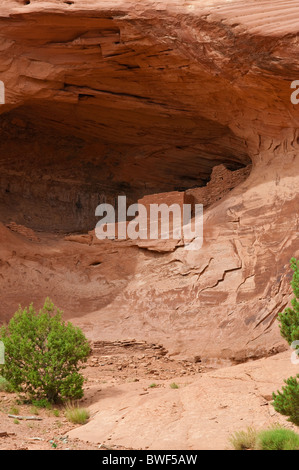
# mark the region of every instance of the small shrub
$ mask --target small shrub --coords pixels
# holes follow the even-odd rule
[[[54,440],[50,440],[49,443],[50,443],[52,448],[57,448],[57,445]]]
[[[280,326],[280,331],[283,338],[291,345],[293,341],[299,340],[299,262],[294,258],[292,258],[290,263],[291,267],[294,272],[291,284],[293,291],[295,297],[292,299],[291,303],[293,308],[286,308],[283,312],[278,314],[278,319]]]
[[[19,408],[16,406],[12,406],[9,411],[9,414],[14,415],[18,415],[19,413]]]
[[[288,429],[282,428],[277,427],[277,428],[262,431],[258,434],[257,441],[257,449],[260,450],[299,450],[299,435],[293,431]]]
[[[56,417],[59,417],[60,415],[60,411],[58,409],[54,409],[53,411],[53,415]]]
[[[155,383],[153,383],[149,385],[149,388],[155,388],[159,386]]]
[[[4,377],[0,376],[0,391],[5,392],[12,392],[12,386],[10,384]]]
[[[46,399],[43,399],[39,400],[32,400],[32,403],[35,407],[40,408],[44,408],[50,410],[52,409],[52,404]]]
[[[74,424],[81,424],[81,425],[85,424],[88,420],[90,416],[90,412],[86,409],[74,406],[68,406],[66,409],[65,413],[68,420]]]
[[[81,330],[73,326],[70,322],[66,323],[62,321],[62,312],[58,310],[50,300],[46,299],[44,307],[37,313],[32,304],[23,310],[21,306],[7,326],[0,327],[0,340],[4,343],[6,360],[4,365],[0,367],[0,374],[9,381],[14,391],[23,393],[32,400],[46,400],[54,404],[64,399],[77,399],[82,398],[84,377],[78,372],[89,355],[90,349],[88,342]]]
[[[35,415],[37,416],[39,415],[39,411],[37,407],[36,406],[32,406],[30,409],[30,413],[31,415]]]
[[[288,416],[288,420],[298,426],[299,426],[299,383],[297,378],[292,377],[288,378],[285,382],[286,386],[282,387],[282,391],[277,391],[277,394],[273,393],[273,403],[274,409],[278,412],[283,415]]]
[[[286,308],[284,312],[278,314],[278,319],[280,326],[280,331],[282,336],[290,345],[295,341],[299,341],[299,261],[292,257],[291,262],[291,267],[294,272],[291,284],[295,296],[291,302],[293,308]],[[277,394],[273,393],[273,405],[276,411],[288,417],[288,421],[289,421],[299,426],[299,374],[295,377],[291,377],[284,381],[286,386],[282,387],[282,391],[277,391]]]
[[[255,449],[257,436],[257,431],[250,427],[245,431],[240,431],[236,432],[231,436],[230,441],[235,450],[250,450]]]
[[[172,383],[171,385],[170,383],[170,388],[174,389],[178,389],[179,387],[176,383]]]
[[[15,424],[20,424],[20,421],[18,419],[14,419],[13,422]]]

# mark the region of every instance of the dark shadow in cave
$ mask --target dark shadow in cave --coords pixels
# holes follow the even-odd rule
[[[0,214],[2,223],[15,222],[36,230],[52,232],[87,232],[96,226],[95,207],[104,201],[115,206],[118,195],[126,195],[128,205],[147,195],[173,191],[193,190],[200,196],[198,189],[209,185],[213,169],[221,165],[234,172],[247,167],[251,163],[244,141],[233,134],[229,128],[202,117],[190,119],[183,115],[171,118],[150,116],[145,110],[140,117],[129,110],[112,110],[95,97],[75,104],[40,102],[24,105],[0,116],[0,153],[2,157],[0,163]]]

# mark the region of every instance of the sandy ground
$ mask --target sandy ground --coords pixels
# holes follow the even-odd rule
[[[116,399],[116,409],[122,401],[122,397],[118,400],[118,394],[115,389],[141,383],[141,395],[146,394],[145,390],[157,380],[157,388],[162,386],[161,380],[171,382],[171,378],[176,374],[193,376],[201,370],[200,364],[193,363],[186,361],[175,361],[167,357],[164,348],[158,345],[132,341],[121,341],[116,343],[104,342],[95,342],[93,352],[83,372],[86,380],[85,385],[85,397],[79,402],[80,406],[89,409],[92,421],[94,414],[94,404],[111,393]],[[113,449],[118,450],[136,448],[115,445],[108,436],[101,442],[95,442],[70,436],[70,431],[79,427],[69,422],[65,416],[64,407],[56,406],[51,410],[39,409],[38,415],[34,415],[37,409],[29,405],[20,405],[17,394],[0,392],[0,450],[8,449],[13,450],[67,450],[98,450]],[[17,424],[8,414],[17,414],[23,416],[35,416],[37,420],[18,420]]]
[[[72,449],[112,449],[175,450],[230,449],[229,439],[233,432],[245,429],[249,426],[261,429],[277,423],[296,430],[284,417],[276,413],[272,405],[272,392],[282,387],[284,378],[297,374],[298,366],[291,364],[291,352],[285,352],[269,358],[217,370],[206,370],[198,363],[176,360],[168,357],[165,350],[158,345],[131,341],[111,342],[96,342],[84,373],[86,380],[84,397],[80,402],[80,406],[88,408],[90,415],[88,423],[82,426],[69,423],[65,417],[63,408],[58,408],[60,416],[55,416],[53,410],[39,410],[38,421],[20,421],[18,425],[8,416],[13,406],[18,406],[18,414],[29,416],[32,411],[29,405],[16,405],[17,395],[0,392],[0,449],[51,449],[55,450]]]

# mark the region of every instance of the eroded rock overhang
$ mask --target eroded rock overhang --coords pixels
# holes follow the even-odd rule
[[[199,252],[186,252],[183,247],[164,255],[137,250],[131,256],[109,253],[109,262],[95,266],[96,257],[83,264],[87,251],[82,244],[76,250],[68,243],[67,270],[72,273],[70,286],[64,281],[59,284],[60,300],[67,299],[69,313],[82,314],[82,304],[100,311],[84,318],[84,326],[94,338],[138,337],[162,342],[174,352],[195,353],[201,357],[241,361],[276,352],[283,344],[275,321],[278,314],[290,301],[290,283],[289,258],[298,255],[298,148],[298,108],[291,103],[291,84],[299,75],[297,35],[298,2],[269,1],[197,2],[102,2],[47,2],[31,0],[29,6],[8,0],[1,5],[0,77],[6,84],[7,104],[1,107],[1,217],[28,215],[32,219],[15,221],[46,230],[57,229],[78,230],[93,224],[93,212],[99,193],[111,201],[121,192],[136,201],[141,195],[204,185],[216,165],[223,164],[232,170],[252,163],[252,172],[246,180],[205,212],[204,245]],[[17,289],[8,282],[10,266],[6,266],[1,286],[17,305],[24,299],[41,298],[50,289],[57,296],[57,280],[65,278],[59,257],[60,278],[55,270],[52,251],[38,250],[50,274],[44,280],[40,261],[31,249],[28,260],[21,254],[14,255],[26,275]],[[115,271],[121,259],[126,266],[126,282],[117,284],[118,294],[112,294],[104,283],[115,286]],[[78,275],[78,261],[85,267],[84,276]],[[107,282],[107,264],[110,268],[111,283]],[[93,257],[98,247],[92,246]],[[38,279],[38,292],[33,290]],[[102,305],[103,292],[107,294]]]
[[[293,52],[294,62],[290,64],[290,45],[296,40],[281,38],[267,32],[262,36],[245,28],[241,19],[249,20],[256,15],[254,8],[249,15],[243,2],[216,2],[211,6],[201,2],[174,3],[165,7],[163,2],[101,2],[100,8],[97,2],[32,2],[28,4],[9,2],[11,10],[5,8],[0,21],[2,42],[1,53],[1,78],[5,82],[7,104],[1,107],[1,152],[6,157],[1,166],[1,202],[9,218],[13,206],[18,202],[25,213],[35,207],[36,217],[17,220],[39,229],[52,229],[43,219],[42,212],[47,208],[56,230],[81,230],[93,228],[95,222],[94,209],[103,199],[113,203],[117,195],[125,193],[132,203],[146,194],[175,190],[182,190],[205,185],[209,179],[213,167],[222,163],[230,169],[237,169],[254,162],[262,144],[274,148],[283,140],[282,129],[296,126],[290,101],[290,81],[294,80],[297,61]],[[267,17],[265,9],[262,18],[265,27]],[[43,198],[43,208],[37,200]],[[22,201],[22,195],[26,195],[26,202]]]

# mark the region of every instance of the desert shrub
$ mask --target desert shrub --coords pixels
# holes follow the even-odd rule
[[[286,308],[283,312],[278,314],[278,320],[280,324],[280,329],[281,335],[285,338],[287,342],[291,345],[294,341],[299,340],[299,261],[292,257],[291,262],[291,267],[294,271],[293,278],[291,284],[295,296],[291,302],[293,308]]]
[[[230,438],[230,442],[235,450],[250,450],[254,449],[256,445],[257,431],[250,427],[245,431],[238,431],[233,434]]]
[[[20,414],[19,413],[19,409],[16,405],[12,405],[9,410],[9,414],[16,415]]]
[[[52,409],[52,403],[50,403],[47,399],[43,398],[45,399],[38,399],[40,400],[32,399],[31,402],[36,408],[44,408],[50,410]]]
[[[0,373],[11,385],[14,391],[24,393],[32,400],[46,400],[52,403],[68,398],[77,399],[83,397],[83,376],[78,372],[90,353],[90,348],[87,340],[81,330],[73,326],[70,322],[66,323],[62,320],[62,312],[54,306],[54,304],[47,298],[42,309],[36,312],[32,304],[24,310],[20,307],[8,324],[0,329],[0,340],[5,344],[5,364],[0,367]]]
[[[12,392],[12,386],[10,384],[4,377],[0,376],[0,391],[7,392]]]
[[[170,388],[174,389],[178,389],[179,387],[174,381],[171,385],[170,383]]]
[[[68,420],[74,424],[80,424],[82,425],[86,423],[90,416],[90,414],[88,410],[87,409],[78,407],[74,405],[69,405],[66,409],[65,413]]]
[[[280,324],[280,330],[281,334],[287,341],[290,345],[295,341],[299,341],[299,263],[295,258],[291,258],[291,267],[294,272],[291,284],[295,296],[291,302],[293,308],[286,308],[283,312],[278,314],[278,320]],[[277,393],[273,393],[273,405],[276,411],[283,415],[288,416],[288,420],[297,425],[299,425],[299,381],[298,383],[299,374],[295,377],[291,377],[284,381],[286,385],[282,387],[282,391],[277,391]]]
[[[33,415],[37,416],[39,415],[39,411],[38,407],[34,406],[33,405],[30,409],[30,414]]]
[[[299,435],[293,431],[288,429],[276,427],[278,428],[275,428],[259,432],[257,439],[257,449],[260,450],[299,450]]]
[[[286,380],[285,381],[286,386],[282,387],[282,391],[277,391],[277,394],[273,393],[273,405],[276,411],[283,415],[288,416],[288,421],[289,421],[299,426],[299,383],[297,377],[291,377]]]
[[[155,383],[153,383],[149,385],[149,388],[155,388],[159,386]]]

